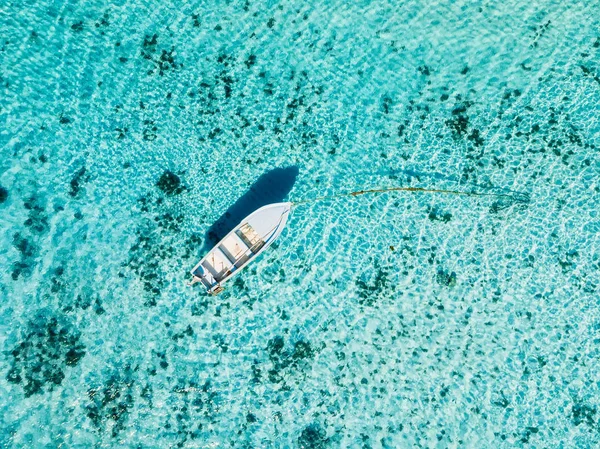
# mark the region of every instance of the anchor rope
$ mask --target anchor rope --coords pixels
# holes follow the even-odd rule
[[[417,192],[428,193],[441,193],[468,196],[476,196],[480,197],[489,196],[493,196],[499,198],[508,198],[518,203],[528,203],[530,200],[530,196],[526,193],[517,192],[505,193],[482,192],[466,191],[460,191],[441,189],[432,189],[416,187],[390,187],[386,188],[382,188],[362,190],[352,192],[326,196],[303,200],[296,201],[292,201],[293,206],[321,201],[325,201],[345,197],[355,197],[361,195],[373,193],[381,193],[397,191]]]

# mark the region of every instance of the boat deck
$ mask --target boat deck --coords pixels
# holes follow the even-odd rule
[[[231,273],[245,265],[250,258],[254,256],[259,249],[265,244],[262,239],[250,225],[246,223],[240,229],[226,237],[220,244],[213,248],[201,264],[205,269],[205,273],[200,277],[212,285],[219,282],[230,275]]]
[[[247,254],[250,248],[236,233],[232,233],[222,241],[219,247],[232,263],[239,265],[239,260]]]

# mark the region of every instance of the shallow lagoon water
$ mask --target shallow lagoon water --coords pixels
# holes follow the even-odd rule
[[[374,2],[188,3],[123,2],[105,3],[14,2],[1,6],[0,85],[1,196],[0,359],[0,444],[4,447],[266,447],[330,448],[465,447],[596,447],[600,442],[598,338],[600,273],[599,216],[600,7],[597,3],[523,2]],[[207,230],[264,174],[277,167],[298,167],[298,175],[287,199],[298,200],[369,188],[399,185],[438,189],[524,192],[530,202],[419,193],[393,193],[297,206],[280,241],[215,299],[183,285],[188,271],[199,259]],[[158,183],[168,171],[178,177],[179,183]]]

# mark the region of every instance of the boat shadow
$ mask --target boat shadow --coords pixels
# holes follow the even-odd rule
[[[204,243],[201,252],[203,255],[207,252],[232,230],[246,217],[259,208],[268,204],[283,202],[295,184],[299,171],[299,166],[287,166],[289,167],[277,168],[270,170],[263,174],[250,186],[249,190],[224,212],[208,229],[204,237]]]

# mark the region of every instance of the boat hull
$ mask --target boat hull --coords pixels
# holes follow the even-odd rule
[[[222,284],[234,277],[251,262],[255,259],[271,245],[284,229],[293,203],[285,202],[266,205],[258,209],[244,219],[203,257],[191,271],[193,278],[190,284],[202,283],[209,294],[216,294],[223,290]]]

